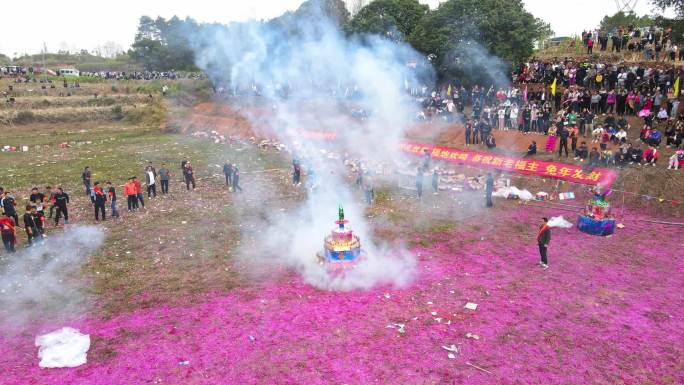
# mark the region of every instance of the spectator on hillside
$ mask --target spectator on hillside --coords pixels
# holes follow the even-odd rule
[[[526,156],[532,156],[536,155],[537,151],[537,146],[536,141],[532,141],[532,142],[528,147],[526,154]]]
[[[651,164],[655,167],[657,160],[659,156],[660,152],[656,147],[652,146],[650,146],[643,154],[643,158],[644,164]]]
[[[680,165],[684,164],[684,148],[680,147],[675,152],[672,156],[670,156],[668,164],[668,170],[672,169],[677,170],[678,170]]]
[[[582,141],[580,145],[576,150],[574,159],[577,160],[584,161],[587,159],[588,155],[588,147],[585,141]]]
[[[485,142],[486,145],[490,150],[496,148],[496,142],[494,136],[491,134],[489,134]]]

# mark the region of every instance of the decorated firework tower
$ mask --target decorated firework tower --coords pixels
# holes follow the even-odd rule
[[[610,190],[604,192],[602,186],[598,185],[592,189],[593,197],[590,201],[585,210],[578,216],[577,227],[579,231],[592,235],[605,236],[613,234],[616,226],[616,221],[610,211],[610,205],[605,198],[610,194]]]
[[[329,272],[338,273],[343,272],[348,269],[354,268],[363,258],[363,252],[360,245],[360,241],[358,236],[354,235],[345,218],[343,207],[339,205],[337,225],[324,240],[324,247],[322,251],[318,253],[319,262],[325,266]]]

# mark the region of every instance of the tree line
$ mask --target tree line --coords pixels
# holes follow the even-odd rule
[[[407,43],[428,59],[441,79],[463,76],[465,64],[475,51],[492,55],[510,68],[524,61],[534,54],[535,43],[547,39],[553,35],[550,25],[525,10],[522,0],[446,0],[433,10],[416,0],[373,0],[351,16],[342,0],[307,0],[298,9],[262,23],[281,29],[287,34],[297,34],[300,26],[321,10],[348,35],[360,38],[373,34],[393,41]],[[203,29],[218,28],[240,28],[239,23],[228,25],[199,23],[190,18],[180,19],[175,16],[169,19],[142,16],[129,56],[149,70],[163,71],[176,70],[197,70],[194,54],[189,37]],[[651,19],[629,14],[620,14],[603,20],[602,25],[608,27],[616,23],[631,22],[638,25],[648,23]],[[684,7],[684,0],[652,0],[655,6],[671,6]],[[473,46],[479,47],[474,51]]]

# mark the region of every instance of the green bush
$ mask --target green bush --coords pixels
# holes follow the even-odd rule
[[[33,112],[26,110],[22,110],[24,111],[19,111],[15,117],[14,116],[13,122],[19,124],[23,124],[32,122],[35,120],[35,116]]]
[[[121,120],[123,117],[123,110],[121,106],[119,105],[115,105],[112,109],[113,118],[116,120]]]

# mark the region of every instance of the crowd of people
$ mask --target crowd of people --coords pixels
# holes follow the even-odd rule
[[[69,206],[72,200],[62,187],[46,186],[42,191],[37,187],[33,187],[23,207],[25,211],[21,220],[18,213],[19,202],[11,192],[0,186],[0,208],[3,212],[0,216],[0,230],[6,252],[15,252],[17,241],[17,228],[25,230],[26,236],[26,246],[29,247],[41,241],[46,235],[46,229],[53,220],[53,227],[59,227],[62,217],[64,226],[69,224]],[[123,196],[126,201],[127,211],[131,213],[145,209],[145,199],[153,199],[157,197],[157,185],[160,184],[160,193],[163,197],[169,193],[169,182],[174,175],[164,162],[158,170],[151,161],[144,167],[144,183],[136,176],[131,176],[123,186]],[[107,205],[109,205],[109,218],[120,218],[118,202],[117,186],[111,181],[93,181],[93,172],[87,165],[81,173],[81,181],[85,195],[89,200],[94,212],[94,220],[98,222],[107,220]],[[225,163],[224,170],[229,191],[242,191],[239,181],[240,170],[236,164]],[[196,189],[196,181],[193,168],[189,160],[182,160],[181,165],[182,180],[188,191]]]

